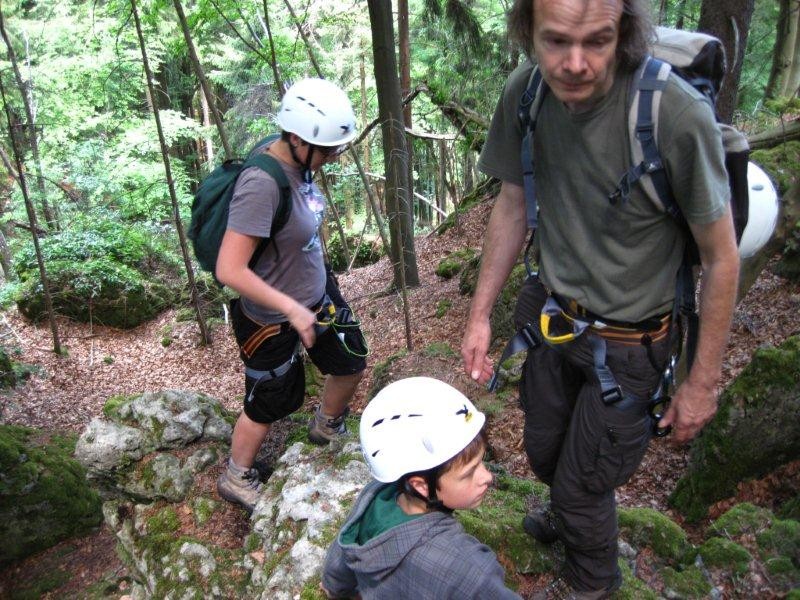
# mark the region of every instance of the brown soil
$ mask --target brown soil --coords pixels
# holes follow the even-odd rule
[[[16,360],[36,366],[40,371],[0,400],[0,422],[80,432],[90,419],[100,415],[102,406],[110,396],[171,388],[194,389],[218,398],[229,410],[240,410],[243,377],[235,343],[227,327],[214,327],[212,345],[202,347],[195,323],[175,321],[175,311],[168,311],[150,323],[125,331],[59,320],[59,331],[68,355],[59,358],[53,354],[50,327],[28,323],[12,310],[2,316],[0,342],[9,349],[20,349]],[[451,229],[442,235],[416,238],[420,286],[409,291],[412,353],[394,362],[394,373],[426,373],[449,381],[473,397],[485,394],[463,374],[457,354],[470,300],[458,293],[458,277],[444,281],[433,272],[442,257],[468,246],[479,247],[492,202],[483,202],[461,218],[461,230]],[[64,570],[71,578],[41,598],[82,597],[91,584],[108,580],[108,597],[123,597],[128,586],[124,569],[115,554],[112,534],[104,527],[87,538],[69,541],[0,571],[0,597],[8,597],[13,590],[43,574],[42,565]],[[791,334],[800,332],[800,286],[775,277],[767,268],[738,307],[724,367],[723,386],[742,369],[758,346],[779,344]],[[341,288],[363,323],[372,351],[366,376],[352,404],[357,413],[365,404],[374,366],[407,346],[401,295],[389,292],[392,273],[386,258],[376,264],[339,276]],[[634,479],[617,491],[619,505],[651,507],[681,521],[667,506],[667,497],[687,465],[687,450],[663,440],[654,441]],[[512,399],[491,419],[490,440],[495,461],[515,475],[530,477],[521,442],[521,413]],[[767,506],[788,489],[800,489],[797,464],[782,475],[742,486],[736,500],[750,499]],[[244,512],[231,506],[210,524],[207,533],[219,544],[230,548],[240,544],[248,520]],[[261,457],[266,471],[282,447],[288,431],[299,424],[297,417],[275,427]],[[428,356],[422,351],[433,342],[448,344],[456,353],[451,356]],[[214,471],[199,483],[203,493],[214,496]],[[435,316],[442,299],[452,304],[441,319]],[[703,524],[687,529],[692,536],[703,530]],[[716,515],[726,506],[725,501],[713,509]],[[307,411],[317,399],[307,399]]]

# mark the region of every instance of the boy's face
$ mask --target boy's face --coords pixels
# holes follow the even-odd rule
[[[440,477],[437,488],[437,498],[447,507],[454,510],[475,508],[480,505],[493,479],[492,475],[483,464],[484,452],[482,452],[470,462],[451,469]]]

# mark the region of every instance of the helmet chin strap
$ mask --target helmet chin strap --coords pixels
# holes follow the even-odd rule
[[[425,472],[416,474],[425,478],[429,494],[427,498],[418,491],[410,484],[408,475],[402,478],[402,491],[423,501],[429,510],[435,510],[447,513],[453,513],[452,509],[445,506],[441,500],[437,498],[436,491],[436,482],[438,471],[436,467]]]
[[[304,141],[309,147],[305,162],[302,162],[297,155],[296,150],[296,146],[290,143],[289,145],[290,153],[294,162],[303,168],[302,176],[305,183],[310,184],[314,178],[310,168],[313,157],[313,153],[315,148],[314,145]]]

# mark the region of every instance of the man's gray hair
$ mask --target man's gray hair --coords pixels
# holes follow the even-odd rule
[[[655,32],[646,0],[622,0],[623,10],[620,23],[619,40],[616,52],[618,67],[622,70],[631,70],[636,68],[641,62],[649,50],[650,45],[655,36]],[[529,56],[533,56],[534,0],[515,0],[513,5],[508,15],[508,33],[510,38],[521,46],[525,53]]]

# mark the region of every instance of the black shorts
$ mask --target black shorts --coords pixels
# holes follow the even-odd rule
[[[272,423],[294,412],[302,405],[305,389],[305,375],[302,358],[298,353],[301,346],[298,333],[286,322],[280,325],[280,332],[266,339],[249,357],[239,354],[248,370],[262,372],[276,369],[296,355],[296,359],[286,372],[277,377],[252,377],[246,374],[244,412],[251,420],[261,423]],[[347,351],[333,329],[329,327],[316,340],[314,346],[305,350],[313,364],[325,375],[344,376],[358,373],[366,369],[366,359]],[[251,319],[243,313],[239,302],[236,298],[231,303],[231,319],[239,348],[263,325]],[[332,275],[328,275],[326,286],[326,293],[336,307],[349,307],[344,300]],[[360,329],[356,327],[352,332],[352,336],[361,337]]]

